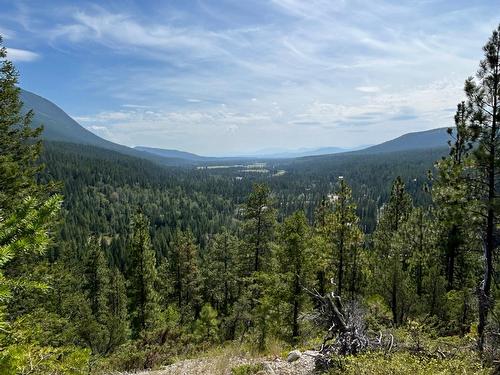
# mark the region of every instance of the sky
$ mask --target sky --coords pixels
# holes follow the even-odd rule
[[[97,2],[0,0],[0,31],[9,55],[19,69],[21,86],[54,102],[86,128],[105,139],[130,146],[138,145],[183,150],[206,155],[233,155],[265,150],[278,150],[334,146],[347,148],[382,142],[408,132],[451,126],[456,106],[463,98],[463,81],[477,70],[483,46],[500,20],[500,0],[239,0],[101,1]]]

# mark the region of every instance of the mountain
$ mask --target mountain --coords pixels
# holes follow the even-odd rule
[[[285,159],[302,157],[309,156],[329,154],[333,154],[350,151],[349,149],[345,149],[337,147],[325,147],[321,148],[302,148],[294,150],[282,149],[274,149],[262,150],[254,153],[242,155],[242,157],[256,157],[264,159]]]
[[[175,158],[199,162],[200,161],[214,160],[218,158],[207,157],[188,152],[170,149],[165,149],[155,148],[143,146],[136,146],[134,149],[163,157],[171,158]]]
[[[372,146],[366,146],[349,149],[337,147],[305,148],[294,150],[279,149],[263,150],[259,152],[229,157],[207,157],[187,152],[176,150],[155,148],[140,146],[136,147],[135,149],[164,157],[172,157],[196,163],[197,162],[224,161],[232,160],[257,159],[265,160],[274,159],[291,159],[346,154],[372,154],[396,152],[443,148],[447,148],[447,143],[450,138],[447,132],[447,128],[438,128],[425,131],[408,133],[394,139]]]
[[[314,157],[348,153],[369,154],[416,150],[422,150],[446,147],[449,136],[445,127],[426,131],[408,133],[389,141],[359,150],[349,150],[336,147],[326,147],[314,149],[282,150],[267,150],[257,154],[228,157],[207,157],[187,152],[177,150],[146,147],[140,146],[135,148],[131,148],[105,140],[94,134],[83,127],[60,108],[50,101],[40,96],[25,90],[21,90],[21,99],[24,103],[24,112],[32,108],[34,112],[33,126],[44,125],[44,131],[42,137],[46,140],[90,145],[153,161],[164,165],[189,166],[207,162],[266,159],[290,159],[306,157]]]
[[[166,165],[184,165],[189,161],[185,158],[169,157],[164,157],[144,152],[122,145],[111,142],[101,138],[83,127],[59,107],[52,102],[40,96],[25,90],[21,90],[20,96],[23,103],[23,111],[26,112],[31,109],[34,111],[34,115],[32,124],[36,127],[43,125],[44,129],[42,136],[43,140],[50,141],[63,142],[94,146],[109,150],[116,151],[126,155],[138,157]]]
[[[435,129],[424,131],[408,133],[389,141],[357,151],[355,153],[366,154],[382,153],[428,149],[443,148],[448,146],[447,142],[451,138],[447,132],[447,128],[438,128]]]
[[[238,160],[258,160],[281,159],[290,159],[302,157],[342,153],[363,149],[368,146],[357,147],[350,149],[335,147],[309,148],[303,148],[294,150],[282,149],[269,149],[247,154],[239,154],[232,156],[213,157],[201,156],[193,153],[171,149],[165,149],[142,146],[136,146],[135,149],[164,157],[172,157],[179,158],[196,162]]]
[[[86,129],[79,124],[56,105],[47,99],[25,90],[21,90],[21,99],[24,104],[23,109],[26,111],[32,109],[34,112],[33,125],[36,126],[44,125],[44,130],[42,137],[48,140],[92,145],[110,149],[118,149],[129,148],[104,140]]]

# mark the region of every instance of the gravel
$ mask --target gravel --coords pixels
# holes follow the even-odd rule
[[[314,357],[317,352],[307,351],[297,360],[291,363],[279,358],[271,359],[261,359],[255,358],[218,356],[207,358],[203,358],[184,360],[165,367],[161,370],[142,372],[135,375],[194,375],[198,374],[211,375],[231,375],[231,369],[237,366],[247,364],[263,364],[264,371],[258,372],[258,375],[309,375],[314,374]]]

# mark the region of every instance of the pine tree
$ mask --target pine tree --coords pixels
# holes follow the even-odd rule
[[[40,324],[40,318],[33,322],[35,314],[20,308],[12,317],[7,309],[7,303],[18,305],[17,296],[26,295],[35,295],[34,291],[47,290],[47,283],[40,281],[42,277],[34,272],[35,261],[40,261],[40,269],[44,268],[42,257],[46,252],[50,243],[59,212],[62,199],[59,195],[51,195],[49,186],[37,182],[37,174],[44,168],[39,162],[41,143],[39,139],[41,129],[31,129],[32,112],[23,115],[21,109],[20,90],[17,86],[18,74],[13,64],[6,59],[6,51],[0,38],[0,348],[0,373],[19,373],[24,368],[33,373],[41,373],[49,369],[53,373],[68,371],[74,373],[82,370],[88,365],[88,352],[71,346],[64,342],[53,340],[49,342],[42,342],[29,331],[22,330],[22,322],[27,321],[31,324]],[[45,314],[43,318],[49,324],[63,320],[55,314]],[[45,273],[43,279],[47,280]]]
[[[149,230],[149,220],[142,214],[135,214],[132,224],[132,234],[129,244],[130,267],[129,268],[128,285],[130,296],[130,307],[132,319],[132,326],[135,337],[142,331],[151,331],[159,326],[161,319],[159,300],[159,296],[156,288],[157,278],[156,261],[155,254],[152,248]]]
[[[273,202],[268,185],[255,184],[246,202],[241,209],[243,213],[242,235],[243,240],[238,257],[239,270],[238,299],[232,318],[233,324],[231,329],[236,330],[236,326],[239,322],[243,322],[242,338],[249,331],[253,331],[257,336],[259,350],[264,348],[269,329],[269,315],[272,302],[268,292],[274,283],[272,272],[272,242],[274,238],[276,223],[276,211],[273,207]]]
[[[109,270],[105,256],[98,239],[92,236],[89,240],[89,248],[87,251],[87,258],[84,267],[84,280],[83,289],[87,292],[92,313],[96,318],[98,322],[103,323],[107,320],[108,310],[108,295],[110,291],[110,279]]]
[[[373,235],[374,249],[372,262],[373,274],[372,283],[377,291],[387,298],[386,299],[391,308],[393,321],[396,326],[402,323],[404,315],[407,311],[408,307],[405,300],[405,288],[403,266],[404,268],[404,258],[401,250],[394,241],[396,235],[403,224],[407,221],[413,207],[411,199],[405,189],[405,185],[400,177],[397,177],[392,186],[391,193],[389,200],[384,206],[375,231]]]
[[[104,354],[108,351],[109,339],[109,332],[106,324],[109,319],[108,301],[109,287],[109,271],[106,259],[99,242],[96,237],[90,237],[83,268],[83,277],[82,290],[83,294],[86,298],[79,308],[80,320],[79,331],[80,335],[91,349],[94,354]]]
[[[12,62],[6,59],[7,55],[6,49],[2,45],[2,39],[0,35],[0,177],[0,207],[5,217],[22,204],[27,197],[39,198],[46,195],[46,186],[36,183],[36,176],[44,167],[38,163],[42,144],[39,138],[43,128],[31,128],[33,112],[29,110],[26,114],[22,113],[22,103],[20,97],[20,90],[17,86],[18,80],[18,73]]]
[[[339,181],[339,186],[333,208],[333,213],[327,217],[327,221],[334,251],[334,255],[333,260],[337,270],[337,293],[340,297],[345,288],[346,281],[350,281],[349,289],[353,297],[355,290],[357,265],[355,264],[356,256],[362,241],[362,233],[359,227],[359,219],[356,212],[356,206],[352,198],[352,191],[343,178]]]
[[[469,128],[473,134],[472,138],[478,146],[474,149],[474,170],[471,177],[474,184],[476,197],[484,220],[480,228],[484,242],[484,273],[479,288],[478,296],[479,300],[479,321],[478,328],[480,349],[484,348],[484,335],[489,313],[493,305],[493,301],[491,297],[491,289],[493,274],[493,258],[498,246],[498,216],[499,206],[497,189],[498,183],[500,156],[499,144],[500,140],[499,124],[500,118],[500,24],[483,48],[485,58],[480,62],[480,66],[475,78],[471,77],[465,82],[466,104]]]
[[[199,269],[199,249],[191,232],[185,232],[177,231],[175,238],[171,247],[171,269],[173,284],[173,296],[181,315],[181,323],[192,322],[198,315],[201,308],[201,277]]]
[[[326,244],[329,249],[326,263],[329,277],[335,276],[336,288],[336,292],[340,297],[347,287],[352,298],[357,288],[358,274],[358,253],[362,244],[363,235],[359,227],[359,219],[356,212],[356,206],[352,197],[352,190],[342,177],[339,181],[336,193],[332,195],[331,211],[327,211],[327,206],[324,202],[320,207],[317,227],[317,231],[321,239],[316,245],[319,248]],[[319,288],[322,292],[326,289],[324,275],[320,273],[320,284]],[[321,254],[317,254],[318,265],[321,263]]]
[[[409,216],[407,221],[402,224],[394,237],[394,251],[401,256],[401,264],[402,278],[399,282],[399,288],[404,290],[404,299],[408,301],[405,305],[410,309],[415,310],[415,314],[422,313],[436,316],[442,306],[440,302],[445,292],[445,281],[442,275],[443,269],[439,260],[439,253],[437,249],[438,239],[438,232],[435,222],[431,220],[430,213],[419,207],[413,209]]]
[[[109,332],[109,341],[107,349],[107,353],[111,352],[126,341],[129,335],[129,327],[127,306],[128,300],[127,300],[125,279],[117,268],[113,268],[110,273],[110,289],[108,295],[108,321],[106,322]]]
[[[323,197],[315,212],[314,226],[313,247],[315,249],[314,264],[313,268],[315,269],[316,275],[316,285],[319,295],[325,295],[327,290],[327,281],[328,269],[330,269],[333,262],[331,258],[331,249],[328,226],[329,220],[327,220],[330,214],[332,209],[330,201],[327,197]]]
[[[202,273],[203,277],[203,285],[205,300],[210,301],[211,305],[215,307],[220,316],[227,317],[231,310],[237,294],[238,274],[237,256],[240,245],[239,239],[224,229],[221,233],[215,235],[209,242],[208,247],[203,257]]]
[[[202,307],[199,318],[196,321],[194,327],[194,334],[197,340],[198,341],[202,341],[210,343],[216,342],[218,339],[218,330],[219,322],[217,318],[217,312],[210,304],[206,304]]]
[[[260,184],[255,184],[251,193],[246,203],[243,208],[244,212],[244,223],[243,227],[245,242],[248,248],[248,256],[253,254],[253,258],[248,258],[254,262],[250,267],[249,272],[258,272],[266,269],[270,258],[270,244],[273,238],[276,221],[276,212],[273,207],[273,203],[268,186]]]
[[[291,335],[291,342],[296,344],[300,336],[299,323],[299,316],[303,311],[305,301],[305,297],[303,288],[307,285],[310,277],[311,267],[311,252],[308,246],[308,242],[310,238],[310,230],[305,215],[301,210],[286,218],[281,228],[280,235],[280,246],[278,254],[278,260],[280,268],[280,276],[282,280],[282,286],[280,289],[282,297],[288,305],[288,309],[285,314],[289,322]]]

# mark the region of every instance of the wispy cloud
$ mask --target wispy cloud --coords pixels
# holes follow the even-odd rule
[[[9,59],[16,62],[30,62],[36,60],[40,57],[39,54],[31,51],[21,49],[11,48],[7,48],[7,53],[8,59]]]
[[[361,92],[368,93],[377,93],[382,90],[377,86],[358,86],[360,87],[356,87],[356,90]]]
[[[37,35],[47,35],[50,46],[66,58],[75,60],[77,77],[71,84],[54,80],[61,88],[60,93],[77,89],[94,99],[94,105],[69,102],[73,112],[91,130],[107,138],[126,144],[142,144],[212,153],[219,149],[245,151],[275,146],[294,147],[313,147],[327,143],[339,146],[373,143],[410,131],[448,125],[453,121],[451,109],[462,97],[462,81],[475,71],[481,53],[481,45],[498,21],[493,0],[481,2],[445,1],[293,0],[279,0],[248,2],[201,2],[174,2],[160,6],[146,2],[121,4],[65,6],[50,14],[42,8],[23,7],[21,29],[14,34],[30,41],[29,50],[35,39],[47,49],[47,42]],[[59,104],[70,101],[71,95],[61,94]]]

